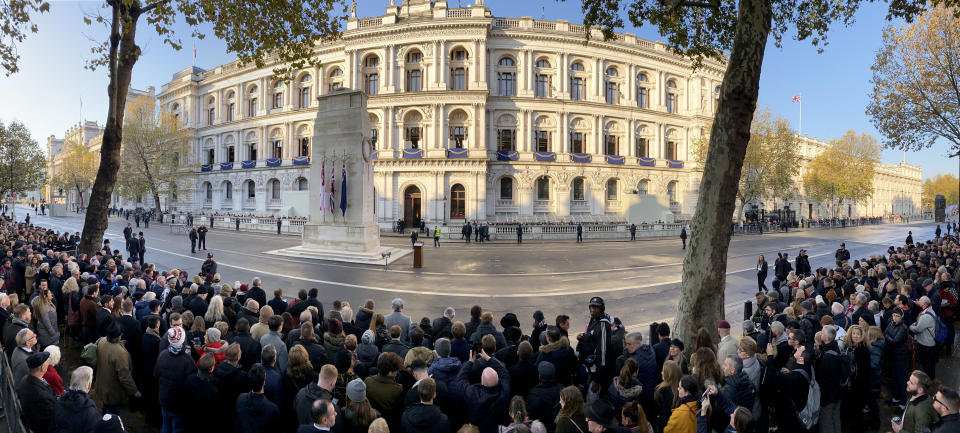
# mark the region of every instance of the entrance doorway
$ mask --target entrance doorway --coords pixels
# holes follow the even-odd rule
[[[451,198],[450,219],[463,219],[465,216],[465,188],[460,184],[455,184],[451,189]]]
[[[406,227],[419,227],[421,216],[421,192],[417,186],[411,185],[404,190],[404,222]]]

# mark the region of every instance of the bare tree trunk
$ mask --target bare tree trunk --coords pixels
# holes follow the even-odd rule
[[[692,351],[694,337],[698,328],[714,329],[718,320],[724,315],[726,269],[730,234],[730,221],[733,214],[744,159],[750,136],[750,127],[756,107],[761,69],[767,40],[771,28],[772,16],[771,0],[740,0],[739,5],[739,20],[733,46],[721,90],[719,105],[713,125],[697,206],[691,225],[691,238],[684,261],[681,296],[674,325],[675,336],[688,344],[688,348]]]
[[[109,98],[108,113],[102,142],[100,163],[91,194],[80,243],[77,249],[79,253],[94,254],[102,244],[103,235],[108,225],[108,209],[120,166],[122,128],[127,94],[131,79],[132,70],[141,52],[135,41],[136,27],[139,16],[140,2],[136,0],[132,2],[121,0],[107,0],[112,9],[109,63],[109,77],[108,94]]]

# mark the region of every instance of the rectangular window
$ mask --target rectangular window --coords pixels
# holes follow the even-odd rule
[[[535,97],[544,98],[550,97],[551,78],[549,75],[537,74],[536,77],[535,93]]]
[[[541,152],[550,152],[550,142],[549,144],[550,133],[547,131],[536,131],[535,134],[536,151]]]
[[[248,117],[252,117],[256,116],[257,112],[257,98],[251,98],[248,102]]]
[[[282,108],[283,102],[283,94],[281,93],[275,93],[273,97],[273,108],[276,109]]]
[[[306,137],[299,138],[299,151],[298,156],[309,156],[310,152],[310,139]]]
[[[676,95],[672,93],[668,93],[666,100],[666,108],[668,113],[675,113],[677,109]]]
[[[235,104],[231,102],[228,106],[227,113],[227,121],[233,121],[234,119]]]
[[[618,146],[619,138],[618,136],[608,134],[604,136],[604,153],[607,155],[619,155],[619,150]]]
[[[466,138],[467,134],[467,128],[462,126],[450,127],[450,138],[454,148],[461,149]]]
[[[419,148],[419,143],[421,139],[421,132],[420,127],[406,127],[405,130],[405,139],[410,143],[410,147],[414,149]]]
[[[310,87],[300,89],[300,108],[306,108],[310,107]]]
[[[676,143],[669,140],[666,144],[665,153],[665,158],[668,159],[675,160],[677,159],[676,154]]]
[[[574,132],[570,134],[570,149],[571,153],[586,153],[584,147],[584,138],[583,133],[579,132]]]
[[[537,200],[544,201],[550,200],[550,193],[549,182],[545,178],[537,179],[536,185],[537,189]]]
[[[637,87],[637,103],[639,108],[648,108],[647,93],[647,89],[643,87]]]
[[[211,107],[208,111],[208,120],[208,125],[212,125],[214,124],[215,116],[215,109]]]
[[[207,163],[212,165],[215,161],[215,150],[213,149],[208,149],[207,154]]]
[[[370,139],[371,145],[375,148],[377,143],[378,137],[378,130],[376,129],[371,129],[370,135]]]
[[[338,81],[334,82],[329,85],[329,89],[331,92],[334,91],[341,90],[342,88],[342,82]]]
[[[282,141],[280,140],[276,140],[271,144],[273,144],[272,149],[273,147],[273,158],[282,159],[283,155],[282,154],[283,149],[282,148]]]
[[[584,93],[584,83],[583,78],[575,77],[571,79],[571,100],[582,100]]]
[[[379,74],[375,73],[374,74],[370,74],[366,76],[365,90],[368,95],[377,95],[379,88]]]
[[[606,102],[609,104],[619,104],[619,96],[618,87],[616,83],[612,82],[607,82],[605,96],[606,94]]]
[[[497,151],[511,151],[515,150],[515,131],[512,129],[498,129],[497,134]]]
[[[646,138],[638,137],[636,139],[636,157],[649,157],[648,148],[648,142]]]
[[[464,68],[453,68],[451,75],[451,90],[467,90],[466,77],[466,73]]]
[[[227,161],[233,163],[231,162],[235,162],[235,147],[233,146],[229,146],[228,149],[228,156]]]
[[[514,74],[511,72],[504,72],[498,74],[498,80],[499,96],[515,96],[515,85]]]
[[[500,199],[505,200],[512,200],[512,195],[513,189],[512,180],[508,178],[502,178],[500,182]]]
[[[257,144],[253,143],[251,143],[248,150],[249,156],[249,160],[257,160]]]
[[[421,91],[422,85],[422,81],[421,79],[422,73],[420,69],[413,70],[407,71],[406,78],[406,88],[408,92],[417,92]]]

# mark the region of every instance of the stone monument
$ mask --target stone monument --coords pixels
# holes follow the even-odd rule
[[[309,222],[304,225],[301,246],[267,252],[273,254],[366,264],[384,264],[383,253],[390,253],[388,261],[393,261],[412,251],[408,249],[381,247],[380,242],[380,230],[375,220],[372,155],[373,149],[368,136],[370,129],[366,104],[367,96],[359,91],[346,89],[318,97],[318,106],[313,135],[309,191]]]

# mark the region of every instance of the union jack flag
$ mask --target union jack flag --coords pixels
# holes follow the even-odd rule
[[[801,94],[798,94],[792,98],[792,102],[801,102]]]

